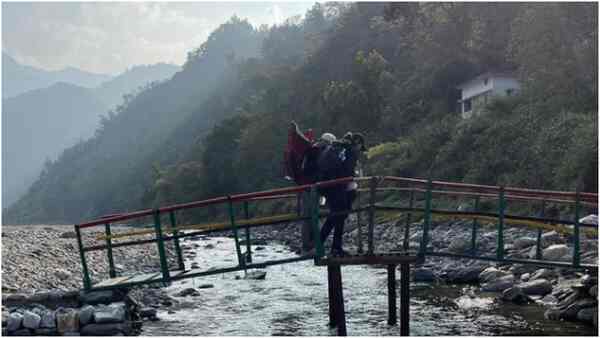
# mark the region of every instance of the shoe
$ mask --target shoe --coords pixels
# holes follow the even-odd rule
[[[331,256],[334,257],[339,257],[348,256],[349,254],[342,249],[341,248],[337,249],[332,248],[331,252]]]

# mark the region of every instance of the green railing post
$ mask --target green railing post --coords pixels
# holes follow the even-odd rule
[[[231,226],[233,231],[236,250],[238,261],[238,265],[243,268],[246,266],[245,261],[241,252],[241,249],[239,241],[238,232],[237,226],[235,222],[235,212],[233,207],[233,203],[230,197],[228,202],[229,206],[229,213]]]
[[[425,201],[425,212],[424,217],[423,232],[420,245],[419,253],[419,257],[424,258],[426,252],[426,248],[428,243],[428,235],[431,218],[432,194],[432,181],[429,177],[426,184]]]
[[[536,245],[536,260],[541,260],[542,258],[542,249],[541,245],[542,233],[542,229],[538,228],[537,232]],[[539,214],[541,219],[545,217],[545,215],[546,201],[542,200],[541,210]]]
[[[574,238],[573,239],[574,243],[573,254],[573,267],[579,267],[580,263],[580,227],[579,223],[580,213],[580,193],[579,189],[576,190],[575,211],[575,218],[574,222],[573,234]]]
[[[502,185],[499,190],[499,209],[498,222],[497,231],[498,229],[497,238],[497,251],[496,255],[498,260],[504,260],[504,237],[503,239],[504,224],[505,202],[505,195],[504,188]]]
[[[477,230],[478,226],[478,222],[477,218],[474,218],[472,224],[471,249],[471,253],[474,257],[476,254],[477,247],[476,244]],[[479,208],[480,196],[476,196],[475,198],[473,211],[475,212],[475,213],[479,211]]]
[[[169,213],[171,226],[173,230],[173,235],[175,248],[178,262],[178,266],[179,270],[185,270],[185,266],[179,240],[179,232],[176,227],[176,222],[175,213],[176,212],[172,211]]]
[[[252,263],[252,257],[250,237],[250,233],[249,224],[246,224],[245,230],[246,244],[246,253],[245,258],[248,263]],[[249,208],[248,201],[244,201],[244,211],[245,219],[248,220],[250,219],[249,212]]]
[[[374,255],[374,233],[375,211],[376,190],[377,186],[377,177],[372,177],[369,183],[370,192],[369,197],[369,213],[368,236],[368,248],[367,255]]]
[[[83,279],[84,289],[86,290],[90,290],[91,288],[91,280],[90,278],[86,260],[85,253],[81,236],[81,232],[79,226],[75,224],[75,230],[79,249],[80,257],[82,265]]]
[[[111,278],[115,278],[116,276],[115,266],[113,257],[112,244],[111,236],[110,223],[106,223],[105,226],[106,245],[107,247],[107,255],[109,266],[109,275]]]
[[[408,211],[406,217],[404,236],[403,243],[403,248],[406,253],[409,249],[409,245],[410,225],[411,221],[412,213],[411,211]],[[414,203],[414,189],[410,190],[409,204],[409,208],[413,209]]]
[[[316,185],[312,185],[310,191],[311,220],[313,233],[313,238],[316,250],[315,262],[324,256],[324,250],[323,243],[320,238],[319,219],[319,195],[317,190]]]
[[[163,283],[168,283],[170,279],[169,269],[166,255],[160,217],[160,212],[157,208],[154,211],[154,223],[157,242],[160,261],[161,271],[163,279]]]

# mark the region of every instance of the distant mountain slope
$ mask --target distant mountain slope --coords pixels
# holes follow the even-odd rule
[[[3,206],[7,206],[16,200],[39,175],[46,159],[55,159],[64,148],[74,145],[77,140],[90,138],[98,124],[100,115],[106,113],[106,106],[95,96],[91,90],[63,82],[59,82],[47,88],[30,91],[12,98],[5,99],[2,103],[2,178],[3,182],[2,195]]]
[[[123,102],[123,95],[130,94],[141,87],[151,82],[165,80],[170,78],[177,72],[181,70],[180,66],[164,63],[159,63],[151,65],[141,65],[130,68],[121,74],[103,83],[98,87],[93,90],[98,97],[107,106],[111,108]]]
[[[112,78],[112,76],[104,74],[97,74],[70,67],[57,71],[48,71],[25,65],[18,63],[14,58],[3,52],[2,55],[2,97],[5,98],[13,97],[28,91],[47,87],[58,82],[67,82],[78,86],[90,88],[96,87]]]

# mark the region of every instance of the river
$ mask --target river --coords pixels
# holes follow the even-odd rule
[[[158,315],[160,321],[144,323],[142,335],[244,336],[301,335],[319,336],[336,335],[336,330],[328,327],[327,277],[325,268],[315,266],[311,260],[295,263],[268,267],[266,280],[244,279],[244,272],[230,273],[175,282],[166,289],[171,296],[185,288],[211,284],[215,287],[198,290],[202,294],[196,297],[178,298],[184,301],[175,311],[159,310]],[[422,336],[457,335],[597,335],[592,327],[577,323],[552,321],[544,319],[543,312],[538,305],[521,306],[494,302],[495,294],[479,292],[477,286],[411,283],[410,318],[410,334]],[[358,266],[342,267],[347,327],[348,335],[373,336],[399,336],[399,326],[388,326],[387,321],[387,270]],[[185,262],[188,268],[194,261],[202,268],[233,266],[236,260],[233,239],[222,237],[196,239],[200,247],[195,258]],[[273,244],[260,247],[253,246],[253,262],[297,256],[283,245]],[[210,243],[214,248],[204,249]]]

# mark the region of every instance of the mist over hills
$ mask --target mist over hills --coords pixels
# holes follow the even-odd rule
[[[64,82],[73,84],[82,87],[93,88],[114,77],[107,74],[97,74],[70,67],[57,71],[48,71],[19,63],[4,51],[2,54],[2,99],[12,97],[36,89],[44,88],[58,82]]]
[[[94,135],[94,130],[100,126],[101,116],[106,116],[110,110],[122,103],[125,95],[132,95],[150,83],[167,79],[182,68],[178,66],[162,63],[151,65],[134,66],[118,76],[98,76],[71,67],[59,72],[48,72],[19,64],[3,52],[3,92],[16,93],[17,89],[34,88],[11,97],[3,96],[2,109],[2,138],[3,180],[2,197],[3,207],[8,206],[21,196],[38,177],[46,160],[55,160],[63,150]]]

